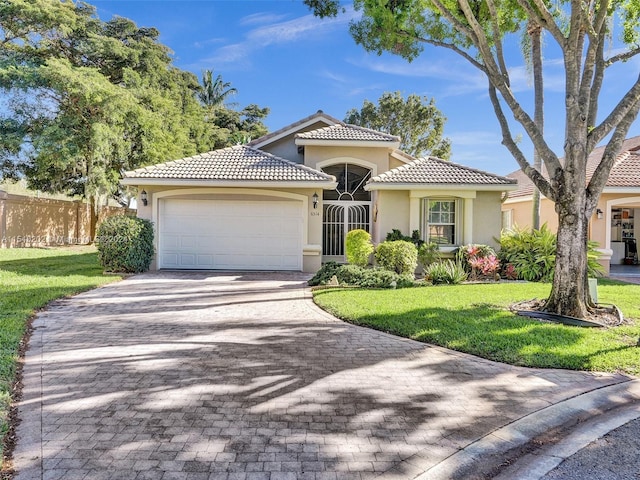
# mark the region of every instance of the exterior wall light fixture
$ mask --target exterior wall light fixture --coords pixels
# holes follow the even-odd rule
[[[317,209],[319,200],[319,196],[318,196],[317,192],[313,194],[312,198],[313,208],[316,209]]]
[[[140,198],[143,205],[146,206],[148,205],[148,196],[146,191],[144,190],[142,190],[140,194]]]

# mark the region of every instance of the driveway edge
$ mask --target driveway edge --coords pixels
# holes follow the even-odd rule
[[[529,477],[518,476],[518,478],[539,478],[591,441],[605,434],[624,423],[640,416],[640,410],[636,404],[640,404],[640,379],[635,379],[590,391],[529,414],[481,438],[415,477],[416,480],[445,480],[453,478],[468,478],[473,473],[491,474],[491,478],[499,478],[499,469],[508,462],[517,460],[525,447],[540,437],[556,430],[567,430],[579,424],[592,420],[594,416],[613,412],[611,416],[589,435],[569,435],[562,441],[564,454],[554,449],[554,460],[543,456],[539,460],[542,465]],[[534,469],[533,461],[529,466],[530,471]]]

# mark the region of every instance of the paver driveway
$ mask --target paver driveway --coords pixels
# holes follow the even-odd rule
[[[254,478],[258,479],[412,477],[494,429],[549,404],[596,387],[624,380],[623,376],[514,368],[346,324],[320,311],[311,301],[302,274],[186,273],[165,272],[145,274],[56,303],[37,317],[24,372],[24,392],[15,458],[18,479],[213,479]]]

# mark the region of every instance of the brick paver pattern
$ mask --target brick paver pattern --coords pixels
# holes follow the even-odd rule
[[[625,380],[625,376],[511,367],[344,323],[313,306],[302,273],[147,273],[55,303],[37,316],[24,370],[24,388],[15,456],[16,480],[47,479],[164,479],[331,479],[412,478],[480,437],[526,414],[591,389]]]

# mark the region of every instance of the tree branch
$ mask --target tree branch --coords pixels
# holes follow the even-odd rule
[[[515,159],[522,170],[532,181],[536,186],[547,198],[556,201],[556,196],[550,183],[537,169],[533,168],[515,142],[511,133],[508,122],[505,116],[494,86],[490,83],[489,88],[489,94],[495,113],[500,125],[503,139],[502,143],[509,151]]]
[[[614,63],[621,61],[626,61],[635,56],[640,54],[640,47],[633,49],[628,51],[611,57],[605,61],[605,67],[608,67]]]
[[[612,168],[619,153],[621,146],[624,141],[633,122],[637,116],[640,109],[640,102],[636,102],[623,118],[616,126],[613,134],[606,146],[601,160],[593,174],[588,184],[586,191],[587,196],[586,211],[586,216],[590,217],[597,205],[598,200],[607,181]]]
[[[597,119],[597,115],[599,104],[599,97],[603,84],[606,67],[604,59],[604,46],[605,42],[603,37],[598,37],[598,42],[595,59],[595,69],[593,77],[593,80],[590,92],[589,109],[587,123],[588,128],[595,126]],[[607,26],[603,25],[599,35],[603,35]],[[596,146],[588,144],[589,152]]]
[[[404,31],[397,33],[400,33],[423,43],[429,44],[434,46],[446,48],[451,50],[460,55],[474,66],[486,74],[487,72],[486,67],[471,56],[466,52],[455,45],[448,43],[411,35]]]
[[[612,131],[618,124],[624,120],[629,111],[637,111],[640,106],[640,74],[635,83],[606,118],[595,128],[588,134],[588,139],[591,145],[596,145]]]
[[[473,31],[466,25],[459,21],[456,17],[452,15],[450,9],[444,6],[440,0],[432,0],[434,5],[438,10],[442,16],[446,18],[454,27],[457,31],[462,33],[473,40]]]
[[[518,0],[518,4],[525,10],[531,19],[532,19],[542,27],[549,31],[556,41],[561,44],[566,40],[561,30],[558,28],[555,20],[542,0],[532,0],[536,8],[532,8],[530,0]]]
[[[496,51],[496,55],[502,75],[508,80],[508,71],[504,57],[502,41],[498,20],[498,13],[495,5],[494,0],[487,0],[487,3],[492,21],[492,36]]]

